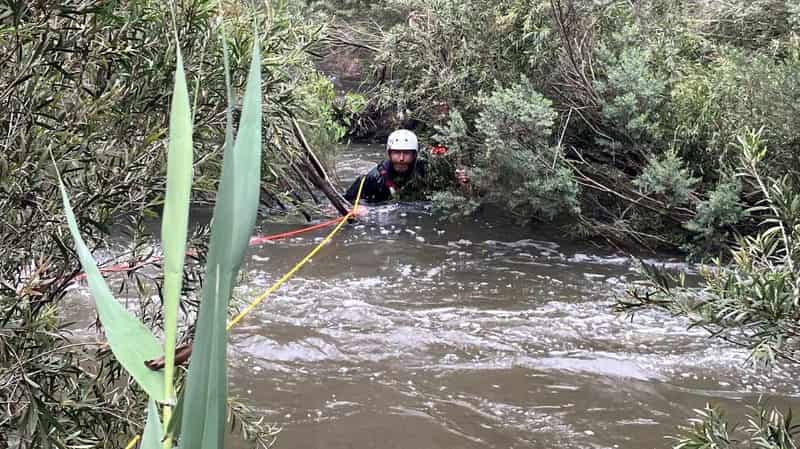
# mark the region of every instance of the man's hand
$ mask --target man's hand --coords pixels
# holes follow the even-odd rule
[[[465,188],[471,182],[464,168],[460,168],[455,170],[455,176],[456,182],[460,187]]]
[[[358,205],[353,211],[353,216],[358,217],[363,217],[367,215],[369,211],[368,207],[362,205]]]
[[[190,343],[188,344],[179,346],[176,350],[175,357],[175,365],[182,365],[186,363],[189,359],[191,355],[192,351],[192,344]],[[165,362],[163,355],[162,357],[155,359],[145,361],[145,366],[154,371],[158,371],[164,368]]]

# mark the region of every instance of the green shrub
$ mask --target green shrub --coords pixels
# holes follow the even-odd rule
[[[495,82],[508,83],[518,79],[519,74],[530,74],[533,80],[545,79],[546,67],[553,64],[557,47],[549,19],[549,2],[538,0],[507,0],[499,1],[479,0],[467,2],[452,0],[392,0],[375,7],[375,15],[381,17],[393,17],[401,19],[379,37],[380,44],[374,60],[375,73],[381,75],[372,99],[381,110],[399,113],[424,122],[439,123],[446,118],[445,109],[459,109],[464,113],[473,111],[477,94],[482,90],[490,90]]]
[[[132,405],[144,400],[111,357],[101,354],[89,362],[81,344],[73,344],[55,312],[79,269],[76,257],[56,218],[63,211],[49,155],[54,155],[71,195],[78,226],[92,252],[104,247],[109,228],[132,235],[123,257],[128,261],[146,260],[152,253],[152,237],[146,236],[144,223],[158,213],[163,205],[166,126],[176,59],[170,5],[152,0],[105,1],[97,0],[70,0],[58,3],[14,1],[0,5],[0,39],[5,63],[0,64],[0,101],[6,113],[0,115],[4,146],[0,160],[0,208],[3,218],[0,235],[0,312],[6,320],[0,331],[0,365],[15,368],[0,371],[0,402],[18,404],[0,411],[0,448],[4,438],[18,439],[20,447],[121,447],[140,428],[142,409]],[[251,55],[253,22],[259,23],[261,45],[269,50],[264,59],[265,109],[274,120],[265,123],[266,134],[274,137],[276,129],[287,128],[289,114],[300,110],[292,88],[314,70],[305,51],[319,28],[277,8],[270,13],[235,2],[225,2],[234,87],[240,87]],[[216,23],[217,1],[191,0],[175,5],[178,34],[189,70],[187,77],[196,119],[193,137],[197,151],[193,166],[196,181],[193,199],[206,200],[215,189],[220,170],[219,155],[225,127],[225,81]],[[147,291],[135,310],[149,327],[160,328],[163,320],[156,308],[162,280],[135,272],[121,281],[124,289]],[[276,163],[277,157],[266,157],[265,190],[279,195],[278,182],[287,183],[287,164]],[[187,267],[192,283],[186,290],[197,287],[196,267]],[[191,315],[197,308],[196,300],[182,303]],[[9,356],[36,362],[18,367]],[[205,257],[202,239],[197,238],[198,259]],[[286,150],[269,141],[269,151]],[[203,79],[200,90],[194,81]]]
[[[540,130],[559,124],[558,142],[569,150],[569,157],[583,184],[594,186],[583,193],[589,221],[604,229],[619,229],[618,222],[671,248],[686,243],[685,223],[696,246],[714,239],[709,230],[729,227],[737,212],[724,206],[727,196],[717,188],[724,176],[721,172],[736,152],[736,136],[744,129],[764,129],[762,137],[770,141],[771,151],[762,163],[773,171],[781,170],[800,182],[800,88],[800,39],[796,35],[800,6],[780,0],[735,1],[583,2],[520,0],[457,2],[453,0],[393,0],[375,8],[391,12],[393,27],[374,35],[376,70],[381,75],[370,94],[370,103],[417,121],[422,134],[432,128],[441,136],[452,111],[458,110],[468,134],[441,139],[451,148],[460,148],[450,163],[470,165],[475,181],[470,196],[486,201],[499,201],[491,195],[497,185],[533,199],[513,212],[536,209],[535,215],[552,216],[538,208],[535,193],[547,191],[549,186],[524,186],[513,170],[548,153],[538,143],[535,150],[520,150],[514,142],[535,137]],[[503,99],[520,112],[505,119],[491,117],[486,98],[500,99],[523,75],[557,113],[544,128],[519,118],[540,99],[534,96],[528,102]],[[669,155],[654,160],[634,184],[651,148],[674,148],[683,160],[680,164]],[[511,172],[502,174],[521,192],[497,182],[492,175],[507,167]],[[544,174],[560,185],[567,176],[555,176],[558,161]],[[691,192],[709,196],[708,203],[695,206]],[[521,170],[532,175],[548,165],[538,163]],[[554,196],[571,198],[568,188]],[[492,155],[500,146],[506,155]],[[573,208],[567,199],[563,209]]]
[[[504,206],[514,215],[523,219],[551,219],[562,213],[576,213],[578,209],[578,187],[570,169],[563,165],[561,149],[550,144],[552,128],[556,115],[551,106],[551,102],[540,94],[523,78],[521,82],[506,88],[497,86],[491,95],[483,95],[478,99],[481,109],[475,122],[476,135],[480,144],[471,157],[474,166],[469,172],[475,190],[481,197],[481,201],[496,203]]]
[[[768,153],[761,133],[749,131],[738,138],[742,167],[737,175],[760,196],[759,204],[746,212],[761,220],[756,235],[739,238],[735,249],[731,250],[731,264],[725,265],[717,258],[714,266],[702,269],[700,287],[688,287],[684,275],[675,276],[643,263],[646,280],[628,290],[626,299],[617,300],[617,310],[631,312],[643,307],[657,307],[689,319],[692,326],[707,330],[712,336],[751,350],[751,362],[768,365],[779,362],[797,364],[800,360],[800,282],[797,266],[800,261],[800,194],[788,176],[766,175],[763,163]],[[742,429],[732,426],[719,408],[708,406],[703,410],[696,410],[697,417],[690,419],[690,426],[680,427],[678,435],[674,436],[674,449],[707,448],[749,448],[796,449],[800,428],[793,420],[791,411],[784,413],[774,408],[768,410],[760,404],[752,408],[746,427]],[[697,224],[703,232],[721,223],[730,222],[742,216],[738,203],[738,183],[726,180],[716,189],[698,215]]]
[[[792,9],[796,9],[796,2],[783,0],[734,0],[730,1],[710,1],[705,3],[699,12],[705,20],[701,23],[699,31],[716,41],[726,44],[732,44],[742,48],[755,49],[769,48],[777,40],[784,38],[792,31]]]
[[[791,41],[781,47],[789,54],[784,58],[776,59],[773,55],[744,52],[734,48],[721,48],[717,57],[707,65],[696,64],[685,68],[685,76],[677,81],[671,93],[670,116],[676,131],[675,137],[690,151],[691,159],[709,173],[719,168],[719,161],[728,159],[728,155],[735,152],[736,136],[744,129],[764,129],[762,137],[770,141],[771,149],[769,158],[765,163],[773,167],[788,167],[797,172],[800,167],[795,149],[800,139],[800,91],[797,87],[800,82],[800,60],[798,43]]]
[[[785,413],[774,407],[768,409],[760,405],[752,408],[747,415],[747,422],[746,426],[731,425],[723,409],[706,404],[704,409],[694,409],[696,417],[689,419],[689,426],[678,426],[678,434],[668,437],[675,441],[672,449],[728,449],[751,448],[774,449],[797,449],[797,440],[800,435],[800,427],[793,419],[791,410]]]
[[[786,2],[787,12],[788,15],[787,20],[792,32],[797,33],[800,29],[800,3],[796,2]]]
[[[690,170],[684,166],[684,162],[673,148],[664,153],[661,157],[651,156],[642,173],[632,182],[646,194],[655,194],[669,206],[674,206],[687,203],[693,190],[699,179],[692,176]]]
[[[434,211],[444,214],[450,219],[454,220],[463,218],[472,215],[479,207],[480,203],[473,199],[451,191],[439,191],[430,196]]]
[[[527,79],[523,78],[521,82],[505,89],[497,84],[490,95],[484,94],[477,98],[481,109],[475,122],[475,127],[484,137],[484,144],[486,148],[486,158],[490,159],[494,151],[503,148],[512,148],[518,150],[529,150],[534,154],[544,148],[548,147],[553,125],[557,115],[552,108],[552,102],[534,90]]]
[[[636,45],[636,41],[641,39],[640,31],[635,27],[628,26],[610,36],[607,42],[602,43],[597,50],[598,64],[604,72],[603,76],[595,81],[595,88],[602,99],[600,114],[614,130],[629,142],[640,143],[655,141],[661,137],[658,111],[665,98],[666,88],[666,80],[654,70],[652,62],[652,51],[646,46]]]
[[[305,127],[304,133],[309,142],[313,147],[328,146],[339,142],[345,135],[347,130],[343,123],[337,121],[334,114],[334,102],[336,98],[333,83],[326,77],[320,74],[315,74],[307,79],[295,92],[302,102],[305,110],[304,118],[308,121],[310,126]]]
[[[692,233],[692,248],[694,252],[701,251],[706,251],[711,248],[725,244],[729,238],[734,225],[738,224],[747,215],[740,199],[741,189],[741,182],[735,178],[729,178],[720,180],[715,189],[708,194],[708,198],[698,203],[696,207],[696,216],[685,224],[685,228]]]
[[[466,122],[460,111],[454,109],[449,112],[448,119],[445,125],[435,127],[437,133],[432,136],[433,142],[447,142],[448,155],[459,157],[470,158],[473,154],[473,150],[476,141],[468,135],[468,127]]]
[[[800,274],[796,268],[800,262],[800,193],[787,175],[778,177],[764,174],[763,161],[767,154],[766,147],[759,133],[749,132],[739,138],[742,166],[739,176],[753,187],[761,199],[760,203],[746,212],[760,220],[759,231],[752,236],[740,237],[731,253],[732,264],[725,267],[720,260],[716,260],[716,266],[703,271],[700,291],[686,287],[682,278],[677,279],[645,266],[648,279],[645,289],[636,288],[629,292],[632,302],[620,301],[621,309],[633,310],[645,306],[657,306],[688,317],[697,325],[751,350],[755,361],[770,362],[780,359],[796,362],[800,360],[800,342],[795,337],[800,334]]]

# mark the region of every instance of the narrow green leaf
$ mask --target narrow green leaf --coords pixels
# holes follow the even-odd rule
[[[155,401],[164,401],[164,379],[162,374],[151,370],[144,365],[144,361],[161,356],[161,347],[150,331],[131,313],[115,300],[99,270],[88,248],[80,235],[77,223],[69,201],[68,194],[59,174],[57,174],[66,218],[83,268],[87,275],[88,284],[93,297],[100,320],[104,327],[107,340],[113,353],[122,366]]]
[[[172,411],[172,415],[166,427],[166,433],[172,440],[179,440],[181,432],[182,416],[184,408],[184,400],[185,394],[183,394],[185,390],[183,390],[178,396],[177,403]]]
[[[151,399],[148,402],[148,409],[147,418],[141,442],[140,449],[160,449],[164,435],[157,408],[155,401]]]
[[[229,51],[226,38],[227,37],[224,25],[224,20],[220,21],[223,52],[223,64],[225,75],[225,82],[228,105],[226,109],[226,118],[225,139],[224,146],[225,150],[232,147],[234,142],[233,127],[233,107],[236,103],[236,98],[232,86],[230,71],[230,64]],[[220,0],[219,6],[220,8],[220,15],[222,15],[222,4]]]
[[[181,51],[178,44],[173,96],[171,105],[167,167],[167,184],[161,236],[164,250],[164,322],[165,329],[164,342],[165,366],[164,370],[165,386],[164,396],[171,401],[174,396],[173,387],[174,359],[177,331],[177,315],[182,283],[183,267],[185,259],[193,158],[192,149],[192,128],[189,98],[184,71]]]
[[[223,447],[227,395],[226,326],[228,305],[234,284],[255,223],[260,190],[261,142],[261,94],[260,53],[257,35],[254,35],[252,58],[244,99],[240,128],[234,146],[226,144],[221,178],[216,200],[206,274],[196,331],[193,354],[188,372],[182,421],[181,449],[214,449]]]

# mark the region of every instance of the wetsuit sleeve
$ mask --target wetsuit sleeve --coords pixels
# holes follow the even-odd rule
[[[385,187],[383,178],[380,172],[380,165],[370,171],[366,175],[357,178],[347,191],[343,197],[352,204],[355,200],[362,177],[366,177],[362,193],[361,200],[366,203],[375,203],[388,200],[391,196],[390,191]]]
[[[367,175],[362,175],[357,178],[349,188],[344,195],[344,197],[348,202],[353,203],[357,195],[360,183],[362,178]],[[365,191],[369,182],[369,178],[365,183]],[[364,192],[361,194],[364,195]]]

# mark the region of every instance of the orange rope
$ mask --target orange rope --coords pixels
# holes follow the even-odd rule
[[[346,216],[336,218],[318,224],[292,231],[266,236],[256,236],[251,238],[249,243],[252,246],[258,245],[266,242],[290,237],[315,230],[327,227],[335,224],[345,219]]]
[[[331,226],[340,222],[346,218],[346,216],[342,216],[313,225],[295,230],[277,234],[255,236],[250,239],[249,246],[256,246],[271,241],[283,239]],[[123,263],[100,269],[101,274],[127,272],[160,262],[163,258],[160,256],[155,256],[137,263]],[[82,272],[73,277],[72,281],[77,282],[86,279],[86,273]],[[193,255],[193,251],[189,251],[186,255]]]
[[[321,242],[290,270],[267,290],[259,296],[241,312],[229,322],[226,329],[229,330],[271,294],[287,281],[301,268],[313,258],[324,246],[330,242],[333,237],[347,221],[350,217],[354,215],[359,206],[359,202],[366,177],[362,177],[353,207],[346,216],[342,217],[337,225]]]

